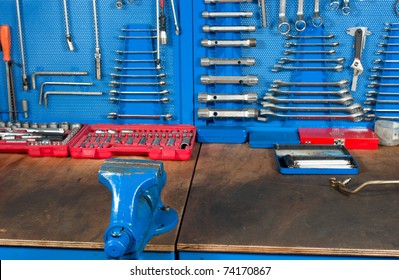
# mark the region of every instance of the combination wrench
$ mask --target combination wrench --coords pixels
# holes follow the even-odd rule
[[[306,22],[304,19],[304,0],[298,0],[298,5],[297,16],[295,24],[295,29],[299,32],[300,32],[306,29]]]
[[[366,93],[366,97],[370,97],[383,96],[399,96],[399,92],[382,92],[372,91],[368,91],[370,92]]]
[[[322,54],[331,55],[336,53],[336,50],[332,49],[330,50],[324,50],[306,51],[288,50],[287,49],[284,53],[284,55],[295,54]]]
[[[339,42],[325,43],[298,43],[288,42],[285,44],[285,48],[298,47],[315,47],[319,46],[326,47],[335,47],[340,45],[340,43]]]
[[[236,18],[250,18],[253,16],[253,12],[248,11],[244,12],[211,12],[205,11],[202,13],[202,17],[205,18],[225,18],[229,17]]]
[[[361,121],[364,119],[364,115],[362,112],[358,112],[353,114],[337,115],[328,114],[324,115],[300,115],[280,114],[269,110],[261,109],[259,115],[261,116],[257,119],[260,121],[268,121],[268,117],[274,117],[288,119],[292,119],[313,120],[345,120],[357,122]]]
[[[349,85],[349,81],[346,79],[336,82],[287,82],[280,80],[274,80],[272,85],[270,86],[273,88],[289,87],[293,86],[302,87],[334,87],[345,88]]]
[[[286,16],[286,0],[280,0],[279,15],[279,19],[278,32],[281,34],[286,34],[290,32],[290,25]]]
[[[274,72],[287,71],[330,71],[341,72],[344,68],[345,67],[341,64],[331,67],[312,67],[308,66],[304,67],[290,67],[284,66],[280,64],[278,64],[273,66],[275,67],[270,71]]]
[[[267,91],[274,93],[272,94],[277,95],[296,95],[315,96],[323,95],[326,96],[338,96],[342,98],[346,98],[350,95],[350,91],[347,89],[342,89],[338,91],[287,91],[281,90],[277,88],[272,88]]]
[[[287,57],[283,57],[279,60],[278,64],[298,63],[332,63],[341,64],[345,62],[345,58],[344,57],[340,57],[335,59],[296,59]]]
[[[343,0],[342,14],[343,13],[345,15],[349,15],[351,11],[349,4],[350,1],[348,0]]]
[[[303,35],[305,36],[299,35],[294,35],[288,34],[285,39],[287,40],[296,39],[331,39],[335,37],[335,35],[334,34],[326,35]]]
[[[372,98],[367,98],[364,102],[365,105],[371,105],[373,106],[377,104],[388,104],[399,105],[399,100],[384,100]]]
[[[262,102],[261,105],[269,110],[274,111],[281,111],[288,112],[286,111],[295,112],[338,112],[350,114],[358,113],[363,111],[363,109],[362,105],[358,103],[351,105],[347,107],[305,107],[283,106],[279,106],[272,103],[264,102]]]
[[[163,120],[168,121],[173,119],[173,115],[172,114],[156,115],[138,115],[120,114],[116,113],[112,112],[114,113],[109,113],[108,116],[109,119],[150,119]]]
[[[320,0],[314,0],[314,10],[312,19],[312,23],[314,27],[319,27],[323,24],[323,20],[321,16],[320,15]]]

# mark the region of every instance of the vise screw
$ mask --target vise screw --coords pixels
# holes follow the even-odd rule
[[[162,162],[139,160],[115,159],[108,159],[101,167],[98,174],[99,182],[105,185],[112,193],[112,205],[110,223],[104,234],[104,250],[108,258],[115,259],[127,258],[130,259],[140,259],[145,247],[153,236],[162,234],[171,230],[177,225],[178,220],[178,216],[175,210],[164,205],[161,199],[161,193],[166,181],[166,174],[164,170]]]

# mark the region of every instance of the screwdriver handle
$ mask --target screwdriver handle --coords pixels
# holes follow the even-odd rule
[[[8,25],[4,25],[0,26],[0,38],[1,46],[3,53],[3,60],[6,62],[10,62],[11,60],[11,35],[10,26]]]

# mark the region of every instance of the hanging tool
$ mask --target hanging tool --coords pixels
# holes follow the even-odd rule
[[[65,25],[66,27],[66,40],[68,47],[70,51],[74,51],[75,50],[74,47],[72,40],[72,38],[69,27],[69,17],[68,13],[67,0],[63,0],[64,8]]]
[[[165,13],[164,0],[159,0],[160,6],[160,13],[159,18],[160,34],[159,41],[160,39],[160,44],[165,45],[169,42],[168,41],[166,29],[166,18]]]
[[[95,33],[95,60],[96,78],[97,80],[101,80],[102,79],[101,60],[101,52],[99,42],[98,20],[97,17],[97,7],[96,0],[92,0],[93,6],[94,23]]]
[[[1,48],[3,52],[3,61],[5,62],[6,68],[7,89],[8,95],[8,101],[9,119],[11,123],[18,120],[16,105],[15,91],[13,77],[12,72],[12,68],[13,62],[11,56],[11,33],[10,26],[6,25],[2,25],[0,28],[0,40]]]
[[[346,33],[350,35],[355,37],[355,42],[354,46],[355,50],[355,58],[351,66],[351,67],[354,71],[353,74],[353,78],[352,82],[351,91],[356,91],[357,85],[358,77],[363,73],[364,69],[361,63],[361,59],[362,51],[363,51],[365,47],[366,37],[367,36],[371,35],[371,32],[366,28],[368,27],[355,27],[347,29]]]
[[[266,4],[266,0],[258,0],[258,3],[260,10],[262,22],[262,27],[265,28],[267,27],[267,19]]]
[[[28,83],[28,79],[26,71],[25,55],[23,42],[22,23],[21,16],[21,12],[20,7],[19,0],[16,0],[16,6],[18,22],[19,35],[20,47],[21,52],[22,70],[22,79],[23,89],[24,91],[28,91],[29,90]]]

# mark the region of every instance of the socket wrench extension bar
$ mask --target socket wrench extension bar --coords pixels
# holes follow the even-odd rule
[[[171,120],[173,119],[173,115],[172,114],[156,115],[141,115],[135,114],[137,115],[123,114],[113,113],[109,113],[108,118],[111,119],[149,119],[162,120],[160,119],[167,120]]]
[[[201,58],[201,66],[206,66],[204,67],[219,65],[228,65],[247,66],[251,66],[255,65],[255,58],[243,58],[233,59],[213,58]]]
[[[39,76],[86,76],[90,73],[86,72],[37,72],[33,73],[31,78],[32,80],[32,88],[35,89],[36,89],[36,77]]]
[[[251,86],[253,85],[257,85],[259,80],[258,76],[253,75],[241,76],[203,76],[205,75],[201,76],[201,84],[242,84]]]
[[[336,82],[287,82],[280,80],[274,80],[272,85],[270,86],[273,88],[289,87],[293,86],[302,87],[334,87],[345,88],[349,85],[349,81],[346,79]]]
[[[252,47],[256,47],[257,43],[255,38],[249,38],[251,39],[241,40],[216,40],[202,39],[200,44],[204,47],[246,47],[250,48]]]
[[[205,33],[225,32],[254,32],[256,31],[256,27],[254,25],[244,26],[239,26],[241,25],[235,26],[214,26],[204,25],[202,29]]]
[[[274,111],[266,110],[262,109],[261,111],[260,109],[260,117],[257,119],[260,121],[268,121],[270,117],[274,117],[288,119],[314,120],[345,120],[349,121],[358,122],[362,121],[364,119],[364,115],[363,112],[359,112],[352,114],[332,115],[334,114],[316,115],[302,115],[304,114],[299,115],[281,114],[273,112]]]
[[[333,96],[346,97],[350,95],[350,91],[347,89],[342,89],[338,91],[284,91],[277,88],[272,88],[267,91],[271,92],[275,95],[298,95],[313,96],[322,95],[329,96]]]
[[[96,78],[97,80],[101,80],[102,78],[102,74],[101,57],[101,53],[99,41],[99,35],[97,13],[97,5],[96,0],[92,0],[93,10],[94,22],[95,42],[95,68]]]
[[[354,100],[354,99],[351,95],[347,95],[341,98],[337,99],[329,99],[331,98],[325,99],[300,99],[294,98],[296,99],[286,98],[278,98],[270,94],[266,94],[263,98],[263,100],[269,102],[269,103],[280,104],[286,104],[290,103],[295,104],[337,104],[347,106],[353,104]]]
[[[28,83],[28,78],[26,68],[25,55],[24,46],[23,41],[24,43],[23,37],[22,26],[21,13],[20,4],[19,0],[16,0],[16,7],[18,22],[19,38],[21,54],[22,72],[22,83],[24,92],[29,90]]]
[[[362,105],[358,103],[351,105],[347,107],[305,107],[283,106],[279,106],[272,103],[265,102],[261,102],[261,105],[265,108],[272,111],[297,112],[339,112],[343,113],[352,114],[363,111],[363,109]]]
[[[240,12],[211,12],[205,11],[202,13],[202,17],[205,18],[225,18],[229,17],[234,18],[250,18],[253,16],[253,12],[248,11]]]
[[[74,51],[74,46],[72,40],[72,38],[69,27],[69,18],[68,11],[67,0],[63,0],[64,12],[65,23],[66,31],[66,40],[68,47],[70,51]]]
[[[251,108],[239,110],[217,109],[203,108],[199,108],[197,114],[199,119],[224,119],[228,118],[235,119],[239,118],[240,119],[256,119],[258,116],[258,109],[254,108]]]
[[[217,94],[199,93],[198,96],[198,102],[203,103],[224,102],[236,102],[253,103],[257,102],[258,98],[258,94],[254,92],[250,92],[252,93],[240,94]]]

